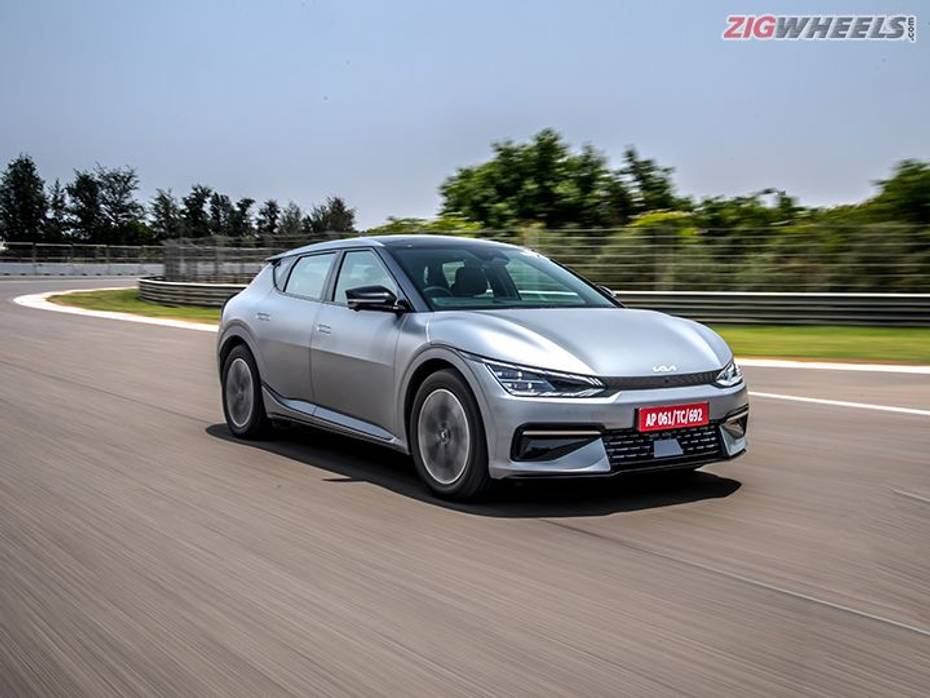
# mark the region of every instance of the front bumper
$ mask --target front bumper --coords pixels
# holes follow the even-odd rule
[[[468,365],[479,388],[477,397],[482,411],[488,443],[489,471],[492,478],[607,476],[624,473],[694,467],[739,456],[747,449],[748,392],[745,383],[731,388],[721,388],[711,385],[621,391],[605,397],[585,398],[555,398],[517,397],[506,392],[482,363],[469,360]],[[636,410],[642,407],[684,404],[707,400],[709,407],[710,424],[706,427],[642,434],[635,430]],[[662,439],[661,448],[654,443]]]

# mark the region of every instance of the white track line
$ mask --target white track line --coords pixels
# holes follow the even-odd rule
[[[816,398],[762,392],[750,391],[749,396],[825,405],[832,406],[864,409],[922,416],[930,416],[930,410],[881,405]]]
[[[930,375],[930,366],[924,365],[902,365],[830,362],[743,358],[737,357],[740,366],[771,368],[810,369],[895,373],[920,374]]]
[[[930,498],[906,491],[895,489],[894,488],[893,492],[898,495],[918,501],[926,504],[930,504]]]
[[[778,593],[867,619],[889,625],[924,636],[930,637],[930,629],[885,617],[852,607],[750,577],[712,565],[681,557],[674,554],[626,540],[622,538],[589,530],[580,526],[542,518],[543,522],[561,528],[608,541],[641,553],[653,555],[672,562],[692,567]]]
[[[120,290],[133,287],[124,286],[92,289],[75,289],[63,291],[56,291],[25,295],[14,298],[13,302],[22,306],[32,308],[85,316],[126,321],[177,328],[213,332],[217,332],[217,326],[206,323],[144,316],[127,313],[90,310],[82,308],[53,303],[47,300],[49,296],[53,296],[91,291]]]

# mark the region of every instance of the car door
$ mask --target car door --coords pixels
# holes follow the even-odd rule
[[[401,327],[405,317],[391,312],[368,310],[354,311],[347,306],[346,290],[363,286],[382,285],[401,297],[398,285],[378,255],[371,248],[344,252],[330,302],[323,304],[317,318],[312,341],[312,376],[314,399],[318,406],[338,413],[329,416],[322,410],[317,411],[319,416],[383,438],[390,438],[395,420],[394,386],[395,352]],[[357,424],[340,417],[345,416],[362,421],[366,424]]]
[[[313,391],[310,368],[311,362],[311,338],[331,268],[337,256],[337,251],[304,256],[297,259],[288,272],[284,269],[283,278],[275,277],[275,288],[266,298],[257,314],[255,323],[263,360],[263,381],[281,397],[313,402]]]

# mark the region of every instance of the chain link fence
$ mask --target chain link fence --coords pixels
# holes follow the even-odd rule
[[[718,229],[629,227],[611,230],[543,230],[538,228],[469,232],[468,237],[481,237],[525,245],[564,264],[596,282],[621,291],[729,291],[904,293],[930,293],[930,228],[882,224],[856,227],[815,225],[757,229]],[[129,247],[0,243],[0,273],[25,273],[128,274],[162,276],[167,280],[241,284],[251,279],[269,256],[307,243],[307,238],[275,238],[260,245],[214,239],[172,241],[156,247]]]
[[[139,276],[160,275],[164,273],[164,252],[162,246],[126,246],[0,242],[0,275],[36,275]]]
[[[856,227],[802,226],[780,229],[683,229],[630,227],[611,230],[553,230],[529,229],[468,232],[466,236],[492,239],[526,246],[554,259],[594,281],[615,289],[653,291],[722,291],[930,293],[930,229],[909,226],[877,225]],[[166,279],[175,280],[238,282],[250,280],[268,256],[306,243],[306,239],[277,239],[267,246],[255,248],[177,242],[166,247]]]

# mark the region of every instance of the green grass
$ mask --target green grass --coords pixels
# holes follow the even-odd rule
[[[713,328],[726,339],[737,356],[748,356],[812,359],[832,359],[852,361],[915,363],[930,363],[930,328],[892,328],[833,326],[758,326],[718,325]]]
[[[166,306],[139,299],[137,289],[130,289],[82,292],[52,296],[48,298],[51,302],[93,310],[97,310],[130,313],[153,317],[176,319],[201,322],[217,323],[220,315],[220,309],[195,306]]]
[[[737,356],[745,356],[909,363],[930,363],[930,328],[878,328],[839,326],[759,326],[719,325],[714,327],[728,342]],[[85,292],[52,296],[49,301],[88,309],[134,313],[148,316],[215,323],[219,320],[220,309],[201,307],[171,307],[140,300],[135,289]]]

